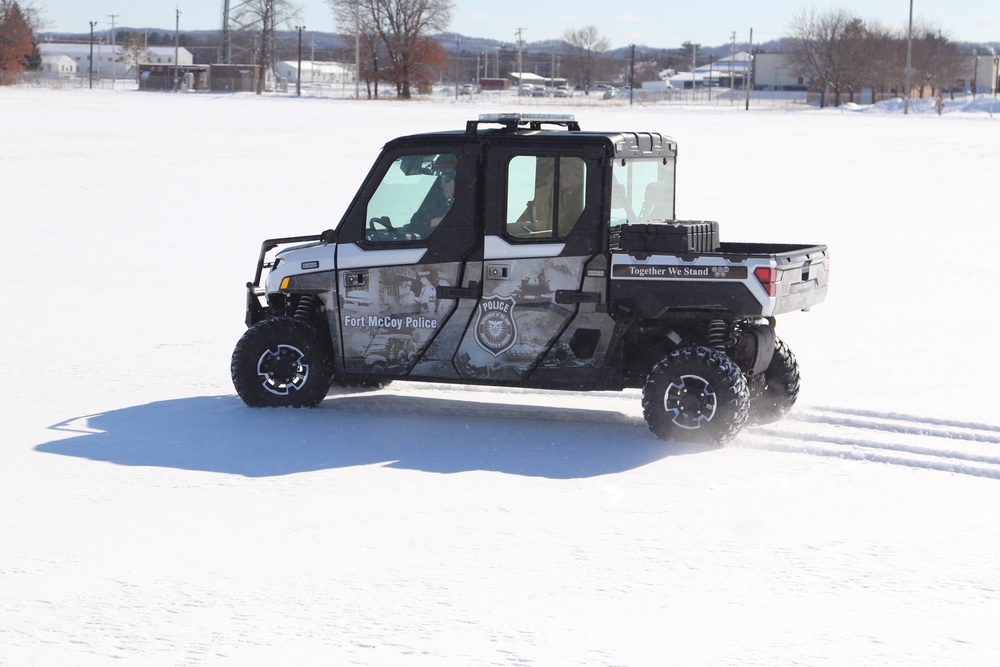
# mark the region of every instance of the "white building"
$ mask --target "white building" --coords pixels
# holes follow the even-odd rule
[[[45,78],[74,78],[77,74],[77,64],[73,59],[66,55],[48,56],[43,55],[41,59],[41,69]]]
[[[302,60],[302,83],[309,84],[354,84],[354,64],[348,64],[325,61],[312,61]],[[279,77],[291,83],[295,83],[298,77],[298,60],[294,61],[284,61],[277,63],[276,69]]]
[[[42,57],[67,57],[75,63],[77,76],[89,76],[91,71],[91,48],[93,48],[93,73],[95,77],[122,78],[135,74],[131,71],[131,65],[123,59],[121,44],[113,47],[109,44],[103,44],[95,41],[92,47],[90,43],[59,43],[43,42],[38,45]],[[148,47],[146,51],[147,57],[144,62],[159,64],[174,64],[175,51],[174,47]],[[182,47],[177,50],[177,60],[179,65],[193,65],[193,56],[190,51]]]
[[[788,55],[779,53],[757,53],[754,59],[754,84],[757,89],[770,90],[805,90],[810,81],[803,73],[799,72],[792,66]]]
[[[953,86],[970,92],[974,91],[978,94],[996,94],[998,83],[1000,83],[1000,57],[993,53],[977,54],[976,53],[963,55],[958,72],[958,76]]]
[[[667,80],[672,87],[682,89],[700,88],[705,86],[730,88],[743,86],[751,69],[752,58],[748,52],[738,52],[732,56],[718,59],[695,68],[692,72],[673,73]]]

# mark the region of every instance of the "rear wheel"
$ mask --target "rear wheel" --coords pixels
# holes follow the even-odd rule
[[[678,349],[670,354],[654,366],[645,383],[642,402],[645,418],[652,432],[661,439],[708,443],[723,443],[733,438],[747,421],[749,393],[745,379],[736,363],[724,354],[710,348],[695,346]]]
[[[327,394],[331,383],[333,367],[326,342],[314,328],[302,320],[286,317],[264,319],[247,330],[237,344],[232,356],[231,371],[234,386],[242,400],[250,407],[313,407],[319,404]]]
[[[787,345],[782,340],[777,340],[772,359],[765,373],[765,387],[759,398],[753,401],[751,408],[753,424],[765,424],[780,420],[787,414],[797,400],[800,386],[800,375],[797,360]]]

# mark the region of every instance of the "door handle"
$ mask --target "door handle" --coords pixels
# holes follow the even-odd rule
[[[488,279],[499,280],[505,280],[509,279],[510,273],[510,269],[509,265],[499,264],[489,264],[486,268],[486,276]]]
[[[359,287],[368,285],[366,270],[360,272],[351,272],[345,273],[344,279],[346,287]]]
[[[467,287],[463,287],[441,286],[436,289],[436,295],[438,299],[479,299],[480,287],[478,282],[470,281]]]

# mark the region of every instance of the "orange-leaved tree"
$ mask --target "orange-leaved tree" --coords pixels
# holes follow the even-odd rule
[[[21,76],[34,49],[34,45],[32,31],[28,21],[16,0],[0,0],[0,85],[13,85]]]

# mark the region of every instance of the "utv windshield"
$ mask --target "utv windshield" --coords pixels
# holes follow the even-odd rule
[[[675,158],[659,158],[653,159],[619,160],[614,163],[613,174],[610,225],[613,232],[626,222],[630,224],[673,220],[675,216],[674,208]]]

